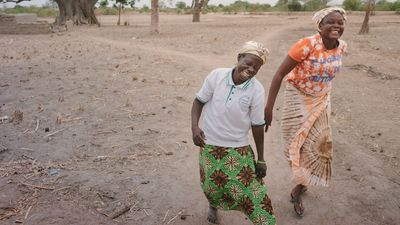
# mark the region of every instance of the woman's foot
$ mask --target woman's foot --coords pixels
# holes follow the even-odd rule
[[[292,202],[294,206],[294,210],[299,217],[302,217],[304,214],[304,207],[302,203],[301,195],[307,190],[307,187],[303,185],[298,185],[292,190],[291,195],[291,202]]]
[[[217,208],[210,206],[209,205],[209,209],[207,219],[210,223],[217,224],[218,224]]]

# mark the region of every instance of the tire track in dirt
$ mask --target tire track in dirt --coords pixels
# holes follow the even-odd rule
[[[100,43],[109,45],[120,48],[143,51],[156,55],[160,55],[167,56],[182,58],[184,63],[190,62],[203,65],[205,67],[209,67],[211,68],[217,65],[225,65],[230,63],[231,56],[238,53],[234,51],[227,51],[224,55],[207,54],[189,53],[181,51],[174,50],[170,48],[166,47],[156,47],[150,44],[136,43],[132,41],[117,41],[110,39],[86,34],[85,37]],[[268,43],[267,47],[272,48],[275,46],[279,36],[286,31],[310,22],[305,20],[300,20],[300,22],[292,23],[287,25],[281,26],[277,29],[277,27],[273,27],[273,32],[264,32],[253,38],[253,40],[259,40],[263,43]]]

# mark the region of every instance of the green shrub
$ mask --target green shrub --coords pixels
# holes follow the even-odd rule
[[[316,11],[326,7],[326,5],[323,1],[319,0],[311,0],[307,1],[304,5],[305,12],[306,11]]]
[[[393,11],[399,12],[400,8],[400,0],[396,0],[398,1],[392,3],[391,8],[392,12]]]
[[[118,13],[118,9],[114,8],[111,8],[108,7],[104,8],[99,8],[95,9],[95,13],[101,15],[117,15]]]
[[[381,0],[377,2],[375,6],[375,10],[378,11],[390,11],[391,9],[392,3],[385,0]]]
[[[151,10],[150,9],[147,5],[143,5],[143,6],[140,10],[140,12],[144,13],[143,12],[147,13]]]
[[[300,11],[302,10],[302,6],[300,2],[298,0],[295,0],[291,1],[288,5],[288,10],[291,11]]]
[[[230,14],[233,13],[235,14],[239,12],[261,12],[270,11],[271,6],[268,4],[250,3],[246,1],[242,1],[238,0],[239,1],[235,1],[234,3],[227,6],[219,5],[216,8],[214,5],[214,10],[217,11],[222,11],[222,12]],[[222,6],[222,10],[221,8]]]
[[[52,8],[45,8],[33,6],[27,7],[17,5],[13,8],[7,8],[0,11],[3,11],[9,14],[31,13],[35,14],[39,17],[56,17],[58,14],[58,9]]]
[[[344,0],[342,4],[343,8],[347,10],[356,11],[361,10],[363,4],[361,0]]]
[[[182,1],[178,1],[175,5],[177,9],[182,9],[182,10],[186,8],[187,8],[187,7],[186,3]]]

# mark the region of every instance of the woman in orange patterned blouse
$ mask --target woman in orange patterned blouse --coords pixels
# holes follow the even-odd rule
[[[327,186],[331,176],[332,144],[331,131],[329,122],[330,108],[330,94],[332,86],[331,81],[340,70],[342,63],[342,58],[347,46],[345,42],[339,39],[343,33],[346,20],[345,12],[342,8],[330,7],[315,13],[313,19],[318,27],[318,33],[312,36],[304,38],[295,43],[278,69],[271,83],[267,104],[265,108],[265,121],[269,126],[272,120],[273,107],[283,79],[287,74],[285,95],[281,123],[282,134],[285,144],[285,152],[289,160],[293,175],[292,179],[296,185],[291,192],[291,201],[294,205],[294,210],[298,216],[303,216],[304,210],[301,197],[309,185],[318,185]],[[266,126],[266,133],[269,128]]]

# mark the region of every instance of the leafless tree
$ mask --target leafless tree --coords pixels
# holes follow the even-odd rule
[[[366,12],[365,15],[363,23],[359,32],[359,34],[365,34],[369,33],[369,18],[372,11],[375,5],[375,0],[369,0],[367,4]]]

